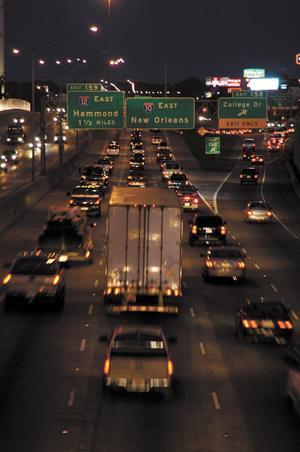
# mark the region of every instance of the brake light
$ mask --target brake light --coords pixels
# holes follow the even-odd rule
[[[199,201],[198,197],[197,199],[196,197],[194,200],[194,203],[198,203]]]
[[[247,213],[248,217],[249,216],[253,214],[252,210],[248,210]]]
[[[256,174],[253,176],[256,178],[259,176]]]
[[[243,261],[238,261],[237,265],[238,269],[244,269],[245,267],[245,262]]]
[[[271,211],[267,211],[267,216],[271,217],[272,216],[272,212]]]
[[[60,279],[60,275],[56,275],[53,279],[52,283],[53,285],[57,285]]]
[[[205,263],[206,267],[211,268],[213,267],[213,263],[210,259],[206,259]]]
[[[243,178],[245,176],[242,174],[240,174],[240,178]]]
[[[242,323],[245,328],[252,328],[254,329],[258,327],[256,326],[258,326],[256,321],[254,320],[244,320],[246,319],[242,320]]]
[[[174,371],[174,369],[173,362],[170,360],[168,360],[168,376],[172,376]]]
[[[106,358],[108,359],[105,359],[103,373],[105,374],[103,375],[108,375],[108,374],[110,370],[110,359]]]
[[[194,225],[192,227],[192,234],[196,234],[197,232],[197,227],[198,226]]]
[[[3,283],[4,285],[9,284],[7,283],[11,280],[12,276],[13,275],[9,274],[5,276],[3,280]]]
[[[221,226],[220,231],[221,236],[222,235],[226,235],[226,228],[223,226]]]

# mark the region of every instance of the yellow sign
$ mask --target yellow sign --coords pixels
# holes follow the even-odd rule
[[[267,122],[265,118],[242,119],[234,118],[219,118],[219,122],[218,127],[222,129],[241,129],[254,128],[252,129],[260,128],[264,128],[267,126]]]
[[[203,127],[202,127],[198,129],[197,133],[202,136],[204,136],[207,132],[208,134],[208,130]]]

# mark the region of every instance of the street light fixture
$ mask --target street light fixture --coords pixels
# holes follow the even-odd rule
[[[14,48],[12,49],[12,53],[17,55],[20,54],[20,49]]]

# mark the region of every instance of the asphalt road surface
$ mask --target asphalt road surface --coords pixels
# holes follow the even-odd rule
[[[184,213],[183,276],[184,296],[180,315],[176,317],[106,317],[101,295],[104,285],[105,255],[105,223],[109,194],[105,197],[101,218],[96,220],[94,265],[73,267],[66,271],[66,305],[62,314],[31,310],[0,312],[0,450],[6,452],[70,452],[78,451],[101,452],[245,452],[295,452],[300,450],[300,427],[284,397],[285,368],[282,359],[286,348],[269,345],[237,343],[234,334],[233,310],[247,299],[283,298],[292,306],[296,317],[300,312],[299,300],[300,228],[299,201],[292,190],[283,165],[285,153],[268,155],[262,145],[262,137],[256,137],[266,158],[265,168],[261,168],[258,186],[240,186],[238,170],[246,164],[240,160],[241,138],[223,142],[224,150],[234,162],[229,173],[216,166],[213,171],[203,171],[195,154],[190,152],[181,134],[169,133],[167,137],[177,158],[194,184],[198,185],[204,198],[201,208],[218,210],[229,225],[229,243],[238,243],[247,253],[247,282],[242,285],[231,282],[206,284],[201,278],[202,258],[198,247],[189,247],[187,242],[189,213]],[[177,337],[177,343],[169,346],[175,367],[175,389],[173,398],[169,401],[157,396],[133,395],[102,396],[101,379],[106,344],[98,341],[99,336],[110,332],[115,325],[140,323],[161,324],[166,332]],[[10,262],[18,251],[33,249],[46,217],[49,205],[67,203],[66,193],[78,182],[78,172],[67,178],[15,224],[0,236],[0,263]],[[129,166],[129,131],[104,133],[92,132],[92,144],[82,163],[92,163],[112,138],[118,137],[122,148],[109,185],[125,185]],[[274,225],[244,224],[242,212],[248,201],[263,197],[273,206],[277,216]],[[145,174],[148,186],[164,186],[149,132],[144,132],[147,153]],[[299,323],[296,319],[295,343],[299,341]]]

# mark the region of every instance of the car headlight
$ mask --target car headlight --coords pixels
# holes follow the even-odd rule
[[[2,162],[0,165],[1,168],[6,168],[6,163]]]
[[[7,138],[7,142],[10,142],[11,140],[11,138]]]
[[[24,140],[20,137],[18,137],[18,142],[22,142]]]
[[[68,261],[68,256],[66,255],[60,255],[58,259],[59,262],[64,263]]]
[[[63,141],[66,141],[66,136],[63,136]]]
[[[16,155],[12,155],[12,160],[15,160],[16,159]]]

